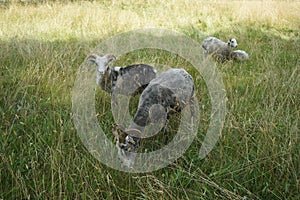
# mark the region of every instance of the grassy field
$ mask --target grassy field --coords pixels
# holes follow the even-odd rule
[[[300,199],[300,143],[299,139],[300,101],[300,2],[292,1],[190,1],[178,0],[161,2],[157,0],[143,1],[139,0],[117,1],[37,3],[20,3],[15,2],[0,1],[0,187],[0,199]],[[181,32],[199,43],[207,36],[212,35],[225,40],[230,37],[238,38],[239,48],[250,53],[250,60],[242,63],[232,62],[218,63],[218,68],[222,74],[228,99],[226,119],[221,138],[210,154],[204,159],[198,159],[198,153],[209,122],[210,110],[210,100],[204,81],[185,61],[175,55],[147,50],[135,51],[119,59],[116,64],[123,65],[139,62],[150,63],[158,63],[174,67],[186,67],[194,76],[198,98],[201,102],[201,125],[196,139],[184,155],[173,164],[160,170],[149,173],[137,174],[125,173],[111,169],[100,163],[85,149],[73,124],[72,117],[72,92],[77,70],[88,54],[102,41],[118,33],[146,27],[164,28]],[[110,108],[110,96],[103,92],[97,91],[97,107],[99,122],[108,136],[114,123]]]

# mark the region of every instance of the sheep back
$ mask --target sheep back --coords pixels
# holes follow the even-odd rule
[[[186,104],[190,102],[193,95],[194,89],[194,84],[192,76],[183,69],[170,69],[162,73],[152,80],[142,93],[140,99],[137,112],[134,117],[134,122],[138,125],[144,127],[149,123],[149,110],[152,105],[159,104],[164,107],[166,112],[172,111],[179,112],[184,108]]]
[[[231,49],[228,45],[228,44],[222,41],[217,38],[213,37],[209,37],[205,39],[204,39],[202,43],[202,46],[205,56],[211,55],[217,58],[222,60],[227,59],[229,58],[232,50]]]

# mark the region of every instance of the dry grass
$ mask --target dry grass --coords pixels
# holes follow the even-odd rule
[[[52,3],[22,3],[10,2],[0,8],[0,157],[0,198],[7,199],[142,199],[244,199],[299,199],[299,157],[300,85],[299,81],[300,29],[300,2],[294,1],[165,1],[131,1],[60,2]],[[250,55],[250,62],[217,64],[222,73],[228,99],[226,120],[221,139],[211,153],[203,160],[198,159],[198,152],[210,117],[209,96],[200,76],[196,78],[196,89],[203,106],[202,126],[200,127],[197,138],[185,154],[173,164],[161,170],[145,174],[128,174],[113,170],[101,164],[89,154],[82,144],[73,125],[71,110],[71,93],[77,70],[85,58],[98,43],[117,33],[147,27],[160,27],[181,32],[199,42],[208,35],[213,35],[224,40],[232,36],[238,39],[240,49],[246,50]],[[146,50],[133,52],[118,60],[118,64],[123,65],[135,62],[159,62],[174,67],[189,66],[184,60],[164,52],[154,52]],[[109,95],[99,92],[96,97],[102,104],[96,105],[99,112],[99,121],[105,132],[109,133],[114,122],[110,110],[110,100]],[[198,76],[193,69],[188,69],[193,75]]]

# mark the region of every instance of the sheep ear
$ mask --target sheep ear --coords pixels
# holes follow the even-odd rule
[[[87,60],[91,62],[92,63],[96,63],[96,60],[98,56],[96,54],[92,54],[88,56]]]
[[[118,125],[117,125],[113,127],[112,132],[118,142],[119,140],[118,127]]]
[[[113,134],[117,140],[118,141],[122,143],[124,142],[127,135],[128,135],[124,130],[124,128],[120,125],[116,125],[113,129],[113,131],[112,129]],[[118,131],[119,130],[123,131],[122,132],[119,136]]]

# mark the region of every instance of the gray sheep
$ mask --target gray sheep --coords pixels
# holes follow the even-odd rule
[[[226,43],[222,41],[217,38],[213,37],[209,37],[205,39],[204,39],[202,43],[203,53],[204,51],[204,56],[206,57],[210,55],[216,58],[217,60],[222,61],[229,60],[232,52],[232,49],[238,46],[237,42],[238,41],[234,38],[229,39],[227,43]]]
[[[131,123],[128,128],[124,129],[117,126],[112,130],[117,140],[116,146],[118,151],[118,155],[121,161],[125,166],[130,167],[134,164],[135,154],[138,150],[141,137],[144,133],[145,127],[150,124],[152,119],[151,115],[151,111],[154,106],[160,105],[159,107],[163,109],[163,112],[159,112],[158,117],[166,119],[168,115],[176,112],[180,112],[188,103],[193,103],[194,87],[194,82],[192,76],[183,69],[170,69],[158,75],[155,79],[151,80],[148,86],[143,91],[139,100],[138,108]],[[121,134],[118,134],[118,129],[121,129]]]

